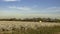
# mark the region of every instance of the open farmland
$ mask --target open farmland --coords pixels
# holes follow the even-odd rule
[[[60,23],[51,23],[45,22],[47,23],[43,22],[39,23],[41,22],[27,22],[15,21],[0,21],[0,34],[60,34]]]

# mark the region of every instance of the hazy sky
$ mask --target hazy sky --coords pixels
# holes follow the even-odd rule
[[[10,17],[8,18],[13,17],[19,18],[22,17],[20,18],[25,17],[51,17],[56,18],[54,17],[60,18],[60,0],[0,0],[0,18],[6,18]]]

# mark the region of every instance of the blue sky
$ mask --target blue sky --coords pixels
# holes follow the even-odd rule
[[[7,18],[14,17],[19,18],[22,17],[20,18],[29,17],[47,17],[60,18],[60,0],[0,0],[0,17],[3,18]]]

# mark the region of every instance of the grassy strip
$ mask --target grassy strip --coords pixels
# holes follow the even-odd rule
[[[36,29],[28,28],[26,31],[23,27],[23,29],[14,29],[11,31],[0,31],[0,34],[58,34],[56,33],[60,32],[60,26],[55,26],[53,27],[41,27]]]

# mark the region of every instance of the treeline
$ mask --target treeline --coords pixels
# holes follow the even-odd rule
[[[0,19],[0,21],[25,21],[36,22],[42,21],[43,22],[60,22],[60,19],[56,19],[55,17],[55,19],[49,18],[27,18],[21,19],[11,18],[9,19]]]

